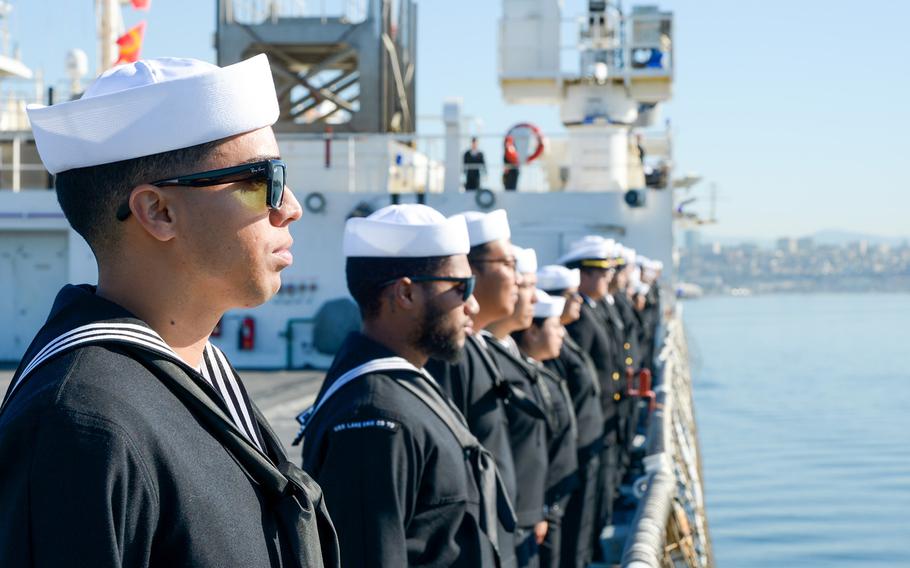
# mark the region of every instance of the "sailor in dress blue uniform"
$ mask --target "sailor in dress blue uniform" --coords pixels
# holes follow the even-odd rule
[[[512,392],[505,409],[509,424],[509,438],[516,470],[517,496],[515,502],[518,525],[516,532],[516,553],[519,566],[539,566],[538,552],[547,532],[546,507],[546,487],[548,464],[548,448],[547,444],[548,422],[552,419],[551,396],[540,371],[525,360],[510,334],[515,331],[526,329],[532,324],[536,300],[535,289],[537,264],[535,250],[513,246],[517,270],[521,278],[518,297],[513,314],[493,323],[481,332],[492,357]]]
[[[559,357],[566,332],[560,321],[566,302],[562,296],[550,296],[538,288],[534,305],[532,324],[527,329],[513,333],[513,337],[526,361],[538,375],[540,383],[548,392],[548,409],[547,434],[548,464],[545,485],[545,517],[547,524],[546,536],[540,547],[540,567],[545,568],[558,568],[562,561],[561,557],[563,538],[562,524],[570,496],[576,492],[579,483],[577,453],[578,429],[572,401],[565,379],[549,370],[543,363]],[[568,547],[566,552],[570,557],[578,552]]]
[[[279,290],[282,270],[291,264],[289,224],[300,218],[301,207],[285,184],[285,168],[271,127],[279,113],[269,62],[261,55],[225,68],[192,59],[146,59],[106,71],[78,100],[28,110],[38,150],[48,171],[56,175],[57,198],[70,225],[90,244],[99,266],[98,285],[64,286],[14,377],[0,412],[0,564],[5,568],[83,566],[173,567],[337,567],[338,547],[318,486],[286,458],[282,445],[247,394],[229,360],[207,339],[225,311],[262,304]]]
[[[566,504],[561,527],[562,566],[584,568],[592,561],[595,541],[599,531],[597,522],[600,457],[603,446],[604,421],[600,398],[600,387],[595,367],[587,351],[583,350],[567,332],[558,357],[544,361],[546,368],[565,380],[573,404],[577,427],[577,440],[578,488],[570,495]],[[561,319],[564,326],[575,322],[579,317],[583,299],[578,292],[580,277],[579,270],[556,265],[547,265],[538,270],[538,287],[549,294],[565,298],[565,306]]]
[[[446,218],[428,206],[412,204],[387,206],[366,218],[352,218],[346,224],[344,248],[348,286],[363,315],[363,331],[351,334],[336,356],[313,407],[303,415],[304,430],[303,465],[321,484],[340,539],[343,566],[503,566],[502,547],[511,548],[511,540],[503,544],[499,536],[514,529],[514,518],[508,494],[491,455],[468,430],[467,422],[424,366],[430,356],[452,361],[459,353],[478,305],[473,297],[474,279],[466,256],[470,247],[464,218]]]
[[[607,331],[607,324],[598,303],[605,297],[612,274],[612,241],[598,236],[589,236],[571,244],[568,251],[559,261],[568,268],[578,268],[580,272],[579,291],[583,298],[579,319],[566,327],[573,340],[590,356],[596,370],[601,390],[601,406],[604,418],[604,441],[600,466],[601,487],[599,491],[601,502],[597,525],[602,526],[610,521],[620,481],[618,476],[620,455],[619,439],[620,421],[619,409],[624,383],[612,368],[615,355],[615,346]]]
[[[502,375],[492,357],[486,341],[479,332],[492,322],[508,316],[514,311],[520,280],[510,240],[511,232],[505,210],[496,210],[489,213],[470,211],[460,215],[467,223],[470,247],[468,258],[472,274],[476,277],[475,297],[479,305],[465,344],[454,362],[431,358],[426,366],[468,421],[470,430],[493,455],[502,478],[513,501],[516,499],[516,476],[509,436],[509,428],[505,407],[516,394]],[[513,538],[513,533],[503,533],[500,539],[500,549],[504,564],[514,564],[516,558],[505,559],[508,548],[504,543]]]

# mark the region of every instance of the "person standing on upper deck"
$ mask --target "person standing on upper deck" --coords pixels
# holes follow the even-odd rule
[[[503,172],[502,177],[504,190],[509,191],[513,191],[517,190],[520,168],[520,158],[512,135],[506,135],[504,142],[503,165]]]
[[[466,191],[476,190],[480,188],[481,175],[486,173],[485,158],[483,152],[479,149],[477,137],[472,137],[471,142],[471,147],[463,154],[463,167],[465,175],[465,183],[464,187]]]

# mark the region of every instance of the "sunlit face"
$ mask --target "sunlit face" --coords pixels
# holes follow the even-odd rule
[[[563,325],[568,325],[578,320],[580,316],[581,306],[583,300],[582,296],[578,293],[578,288],[571,288],[564,291],[563,296],[566,300],[565,306],[560,320]]]
[[[272,211],[266,206],[265,184],[257,182],[238,182],[230,184],[199,188],[162,188],[173,202],[178,238],[173,242],[181,265],[174,269],[194,272],[197,287],[211,297],[222,299],[227,308],[256,306],[266,301],[276,293],[281,283],[280,273],[294,261],[290,252],[292,241],[288,226],[301,217],[301,208],[290,189],[286,188],[282,208]],[[270,126],[234,137],[218,147],[207,164],[200,164],[198,170],[203,171],[279,157],[277,143]]]
[[[537,301],[535,292],[537,281],[536,273],[521,273],[521,282],[518,288],[518,296],[512,318],[514,321],[514,330],[520,330],[528,328],[532,323],[534,315],[534,305]]]
[[[464,284],[452,282],[427,282],[422,284],[424,306],[421,324],[414,334],[414,343],[428,356],[445,360],[453,360],[462,348],[467,334],[471,330],[473,316],[477,313],[478,306],[473,294],[467,301],[463,301]],[[447,260],[436,276],[453,277],[467,277],[472,274],[466,255],[454,255]]]
[[[544,319],[540,326],[532,325],[523,333],[521,349],[530,356],[539,361],[544,361],[558,357],[563,344],[565,330],[557,316]]]
[[[620,290],[625,290],[628,284],[629,276],[629,269],[626,264],[626,267],[621,268],[616,272],[615,279],[615,286]]]
[[[586,267],[581,269],[581,282],[579,288],[581,292],[593,300],[597,301],[605,297],[607,293],[610,280],[610,273],[607,269],[590,267]]]
[[[489,243],[487,251],[475,268],[474,272],[477,278],[477,282],[474,294],[486,322],[497,321],[510,316],[513,312],[518,294],[518,284],[521,280],[515,269],[515,260],[511,245],[508,240],[500,240]]]

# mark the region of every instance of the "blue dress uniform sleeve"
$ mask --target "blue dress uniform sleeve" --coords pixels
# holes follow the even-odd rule
[[[74,565],[108,567],[144,567],[149,565],[153,539],[159,516],[159,498],[148,468],[129,435],[123,428],[103,418],[75,411],[53,411],[44,417],[36,438],[27,480],[28,518],[12,521],[28,525],[32,558],[28,565],[36,568]],[[9,495],[4,495],[0,501],[6,503]],[[19,565],[3,563],[8,568]],[[9,542],[2,547],[18,545]],[[7,518],[2,526],[9,526]]]
[[[417,445],[412,437],[395,417],[359,414],[354,418],[329,426],[324,457],[318,471],[314,472],[323,490],[330,515],[335,525],[341,547],[341,564],[346,567],[393,567],[410,565],[407,550],[417,548],[407,542],[407,528],[412,518],[419,487],[419,473],[417,464],[422,463]]]

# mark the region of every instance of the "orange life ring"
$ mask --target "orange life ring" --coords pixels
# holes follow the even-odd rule
[[[525,163],[532,162],[541,156],[545,148],[544,138],[540,129],[536,126],[530,123],[519,123],[510,128],[505,137],[506,151],[509,154],[509,149],[508,142],[515,139],[515,133],[518,129],[525,128],[530,130],[537,143],[537,146],[533,153],[526,159]],[[519,158],[517,153],[514,149],[514,144],[510,147],[515,154],[515,161],[512,163],[518,164]],[[513,160],[509,159],[510,163]]]

